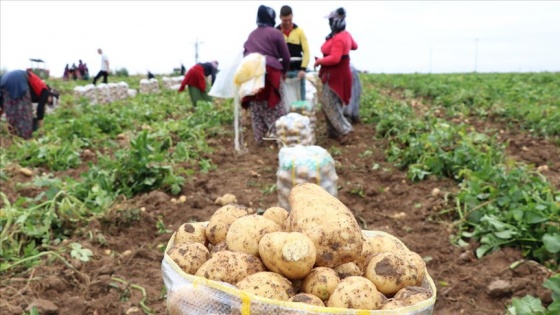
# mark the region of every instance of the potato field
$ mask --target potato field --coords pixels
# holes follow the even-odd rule
[[[219,99],[193,107],[187,93],[176,93],[160,75],[156,88],[142,91],[139,76],[119,77],[109,75],[109,82],[125,82],[128,88],[141,92],[98,104],[77,93],[75,87],[89,82],[51,79],[46,82],[62,92],[61,103],[46,113],[44,126],[28,141],[9,135],[5,118],[0,121],[0,314],[167,314],[167,293],[162,276],[162,260],[170,238],[184,223],[207,222],[229,199],[245,209],[247,215],[263,218],[262,213],[279,203],[277,180],[279,145],[271,140],[262,147],[255,146],[249,114],[241,112],[242,134],[247,153],[237,155],[234,149],[234,112],[232,99]],[[348,208],[361,229],[390,233],[421,258],[437,290],[434,314],[560,314],[560,73],[360,74],[363,90],[360,102],[360,119],[350,139],[343,144],[327,137],[325,121],[320,109],[316,114],[315,144],[327,150],[335,161],[339,202]],[[299,273],[277,263],[279,257],[265,257],[268,269]],[[281,241],[275,236],[267,240],[271,255]],[[270,228],[270,232],[282,233],[280,225]],[[344,305],[342,298],[331,305]]]

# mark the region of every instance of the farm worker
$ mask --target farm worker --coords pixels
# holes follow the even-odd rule
[[[214,60],[214,61],[202,63],[198,63],[189,69],[185,75],[178,91],[179,93],[184,91],[186,86],[188,86],[189,95],[194,108],[199,101],[204,101],[211,102],[212,98],[207,94],[210,88],[207,81],[207,77],[211,76],[211,84],[213,85],[216,79],[216,74],[218,70],[218,61]]]
[[[109,72],[109,60],[106,54],[105,55],[100,47],[97,51],[100,56],[101,54],[101,65],[100,70],[94,78],[93,80],[93,84],[96,85],[97,80],[101,78],[102,75],[103,77],[103,83],[107,84],[107,79]]]
[[[301,27],[293,23],[293,16],[292,7],[285,5],[280,8],[280,17],[281,23],[276,28],[282,32],[286,41],[287,42],[290,54],[290,63],[287,75],[289,77],[297,77],[300,81],[301,100],[305,100],[305,94],[306,90],[305,85],[306,81],[305,77],[310,57],[308,42],[305,33]]]
[[[69,80],[70,72],[69,66],[67,63],[64,69],[63,78],[64,81],[68,81]]]
[[[281,32],[274,28],[276,15],[275,11],[269,7],[262,5],[258,7],[257,18],[257,28],[250,33],[244,45],[243,57],[253,54],[260,54],[264,56],[265,60],[265,82],[264,87],[257,91],[255,94],[246,96],[241,99],[241,106],[245,109],[250,111],[254,136],[257,146],[262,146],[264,138],[267,132],[275,133],[274,125],[277,119],[286,114],[286,111],[281,99],[280,90],[280,84],[289,67],[290,57],[288,46]]]
[[[321,108],[325,116],[327,125],[327,135],[331,138],[337,139],[340,143],[345,143],[348,139],[347,135],[353,131],[353,127],[343,114],[343,107],[349,104],[351,96],[352,84],[352,77],[349,54],[350,50],[355,50],[359,47],[349,32],[345,30],[346,26],[346,12],[344,8],[339,8],[327,15],[331,32],[327,37],[321,48],[323,54],[323,58],[316,58],[314,67],[320,66],[319,76],[323,84],[322,98],[323,102]]]
[[[359,71],[352,65],[350,65],[352,76],[352,80],[351,97],[348,106],[343,106],[343,113],[346,118],[353,124],[360,123],[359,112],[359,104],[361,96],[362,90],[361,82],[359,76]]]
[[[45,110],[45,104],[53,105],[55,101],[59,96],[35,74],[30,70],[26,71],[22,70],[15,70],[5,73],[0,80],[0,106],[6,114],[7,119],[9,126],[11,132],[25,139],[30,139],[34,131],[43,126],[43,121]],[[34,119],[33,107],[32,103],[38,103],[37,112],[37,117]]]

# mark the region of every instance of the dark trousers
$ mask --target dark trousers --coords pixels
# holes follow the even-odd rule
[[[107,84],[107,80],[108,72],[106,71],[99,71],[97,75],[95,76],[93,80],[93,84],[96,85],[96,81],[102,76],[103,76],[103,83]]]

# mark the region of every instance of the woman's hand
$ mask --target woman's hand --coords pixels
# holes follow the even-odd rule
[[[321,59],[316,59],[314,65],[314,69],[321,65]]]

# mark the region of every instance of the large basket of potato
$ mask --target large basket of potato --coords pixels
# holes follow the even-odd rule
[[[436,298],[436,288],[423,260],[418,254],[410,250],[396,237],[381,231],[362,231],[348,207],[316,184],[304,183],[293,188],[290,197],[291,212],[279,207],[270,207],[262,214],[251,214],[241,205],[231,204],[219,208],[207,222],[182,224],[169,240],[162,263],[162,273],[167,292],[168,313],[172,315],[201,314],[417,314],[432,314]]]

